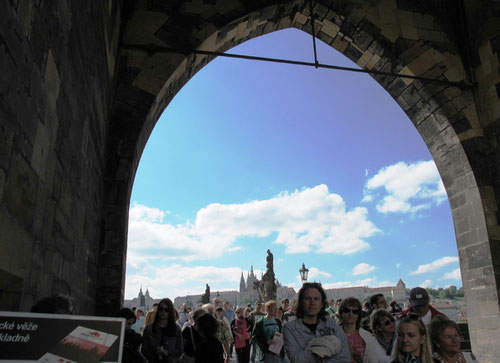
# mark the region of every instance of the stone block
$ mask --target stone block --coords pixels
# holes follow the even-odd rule
[[[63,262],[63,258],[60,252],[56,250],[52,250],[50,251],[51,259],[51,268],[49,272],[53,275],[58,277],[61,276],[62,272]]]
[[[74,289],[74,287],[72,282],[68,282],[64,280],[55,277],[53,278],[52,287],[52,292],[54,293],[58,293],[71,296]]]
[[[4,201],[11,212],[21,221],[22,221],[25,227],[30,228],[33,220],[33,210],[35,205],[37,182],[36,175],[24,158],[19,153],[14,153],[12,159],[8,173],[7,180],[4,192]]]
[[[24,31],[25,37],[29,37],[30,32],[34,14],[34,8],[35,6],[33,1],[29,0],[19,0],[17,11],[18,17],[21,25]]]
[[[477,230],[475,229],[474,229],[460,234],[456,236],[459,246],[462,247],[460,248],[478,244],[480,242],[478,238]]]
[[[467,202],[466,197],[464,193],[460,193],[462,194],[457,194],[457,195],[449,199],[451,209],[454,209],[466,204]]]
[[[5,182],[6,176],[4,171],[0,168],[0,203],[2,203],[3,195],[5,186]]]
[[[342,53],[343,53],[349,44],[349,43],[337,35],[331,44],[332,47],[338,51]]]
[[[42,123],[39,123],[38,126],[34,143],[33,148],[33,153],[31,159],[31,166],[41,180],[45,180],[46,172],[47,160],[49,153],[49,149],[51,145],[48,133],[47,132],[46,125]]]
[[[22,277],[26,276],[30,268],[32,262],[33,242],[28,232],[12,218],[12,216],[8,215],[5,210],[0,209],[0,239],[0,269],[8,271],[12,274]]]
[[[60,84],[60,78],[57,66],[53,55],[52,50],[48,50],[47,60],[44,75],[44,80],[48,97],[48,103],[55,105],[59,94]]]
[[[467,247],[463,248],[462,247],[459,240],[459,253],[461,261],[463,261],[462,267],[464,270],[480,268],[487,267],[491,265],[491,256],[490,252],[489,243],[482,243]]]

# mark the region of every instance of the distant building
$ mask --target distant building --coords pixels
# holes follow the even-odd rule
[[[370,288],[367,286],[349,287],[343,288],[325,289],[328,299],[343,299],[349,297],[355,297],[361,301],[369,299],[373,295],[380,293],[384,295],[388,299],[395,301],[399,304],[404,304],[408,302],[408,296],[405,283],[400,278],[398,282],[395,286],[392,286]]]
[[[249,303],[253,304],[259,299],[259,295],[254,286],[255,282],[258,281],[257,277],[254,272],[252,265],[249,273],[248,271],[246,281],[242,271],[239,286],[239,291],[234,290],[230,291],[211,292],[210,300],[212,300],[216,297],[224,301],[228,301],[233,307],[239,305],[245,305]],[[177,307],[180,306],[185,302],[194,307],[201,299],[202,294],[194,295],[176,297],[173,304]],[[292,288],[283,286],[276,280],[277,288],[277,300],[280,300],[286,297],[290,299],[294,298],[296,295],[296,291]]]
[[[400,279],[395,286],[390,286],[371,288],[367,286],[348,287],[344,288],[325,289],[328,300],[333,299],[342,299],[352,296],[362,301],[369,299],[373,294],[382,293],[387,299],[396,301],[403,306],[408,303],[408,294],[405,283]],[[224,301],[228,301],[233,306],[250,304],[254,305],[259,298],[259,294],[254,287],[254,282],[258,280],[251,265],[251,269],[247,276],[246,281],[242,272],[239,285],[239,291],[235,290],[227,291],[215,291],[210,293],[210,302],[216,297]],[[147,311],[152,308],[153,303],[161,301],[151,297],[148,290],[143,294],[141,287],[137,297],[131,300],[124,300],[124,306],[130,308],[134,306],[143,310]],[[294,288],[281,285],[277,280],[277,301],[279,302],[285,298],[291,300],[296,299],[297,293]],[[202,294],[194,294],[196,295],[179,296],[174,299],[174,307],[180,307],[184,303],[194,307],[201,301]],[[450,311],[450,315],[454,317],[458,314]]]
[[[145,294],[142,290],[142,285],[141,287],[137,297],[130,300],[124,300],[124,307],[126,307],[130,308],[135,307],[142,310],[146,312],[147,311],[151,310],[154,303],[160,303],[158,302],[162,299],[155,299],[151,297],[147,287]]]

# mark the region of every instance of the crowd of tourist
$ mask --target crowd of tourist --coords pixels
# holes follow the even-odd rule
[[[394,300],[389,305],[382,294],[373,295],[364,305],[354,297],[329,301],[320,283],[305,283],[299,291],[296,301],[283,300],[280,304],[273,300],[265,302],[258,301],[253,310],[250,304],[232,309],[229,303],[216,298],[210,303],[194,309],[185,304],[176,309],[170,299],[163,299],[145,314],[143,310],[123,308],[114,316],[124,318],[126,323],[123,351],[123,362],[177,363],[228,363],[234,354],[239,363],[259,362],[294,363],[320,362],[327,363],[472,363],[477,362],[472,353],[461,351],[462,338],[457,324],[430,305],[430,298],[425,288],[417,287],[410,291],[409,304],[403,311]],[[73,314],[73,307],[68,297],[58,295],[40,300],[33,308],[31,312]]]

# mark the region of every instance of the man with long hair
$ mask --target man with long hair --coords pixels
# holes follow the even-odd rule
[[[283,336],[286,350],[288,357],[292,363],[304,363],[320,361],[330,363],[351,363],[351,357],[349,347],[346,336],[336,322],[329,317],[326,311],[327,304],[327,300],[325,292],[320,283],[305,283],[299,291],[298,296],[296,315],[297,319],[287,323],[283,327]]]

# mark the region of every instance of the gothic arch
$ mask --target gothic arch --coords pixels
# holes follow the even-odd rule
[[[462,275],[468,307],[469,323],[475,351],[480,355],[483,343],[476,338],[485,335],[484,321],[500,323],[498,304],[497,275],[495,267],[500,261],[493,261],[492,230],[499,227],[492,218],[497,204],[494,185],[485,176],[485,161],[489,148],[479,116],[476,101],[482,89],[462,89],[454,86],[383,76],[373,76],[398,103],[407,114],[424,140],[437,165],[447,191],[453,215]],[[449,80],[471,82],[473,73],[468,54],[464,55],[452,24],[443,20],[441,13],[420,13],[413,7],[377,2],[342,2],[340,6],[333,2],[316,3],[314,10],[316,36],[342,53],[363,68]],[[131,164],[127,191],[129,197],[135,171],[145,144],[157,120],[170,101],[186,82],[212,59],[208,56],[191,54],[187,56],[162,52],[161,46],[169,46],[223,52],[249,39],[284,28],[293,27],[312,33],[308,1],[295,1],[273,5],[250,13],[240,12],[239,16],[217,28],[207,26],[197,34],[186,32],[174,39],[166,29],[175,30],[175,22],[159,9],[135,9],[123,39],[121,56],[129,71],[135,72],[131,85],[150,95],[151,105],[141,128]],[[134,27],[147,17],[156,21],[147,36]],[[500,330],[488,331],[487,335],[500,337]]]

